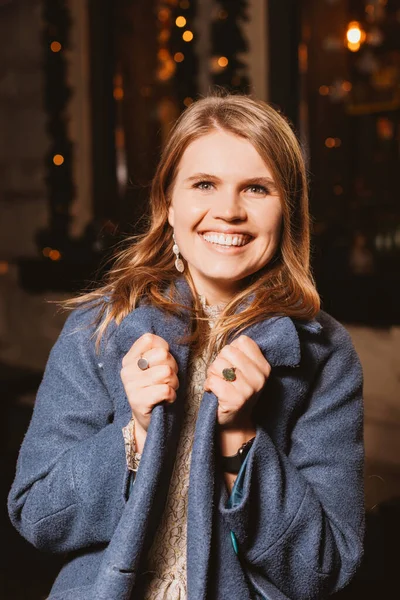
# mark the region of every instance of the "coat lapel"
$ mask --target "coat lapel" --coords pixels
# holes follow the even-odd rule
[[[115,361],[109,364],[114,373],[108,373],[107,379],[111,383],[112,393],[124,394],[119,375],[122,359],[135,341],[145,333],[150,332],[163,338],[169,343],[171,352],[178,364],[180,384],[174,404],[161,403],[154,407],[139,470],[135,481],[134,492],[130,497],[103,559],[103,567],[96,583],[95,600],[109,600],[116,597],[122,600],[129,597],[131,588],[134,584],[141,560],[147,554],[163,511],[176,454],[177,446],[183,413],[189,346],[176,343],[178,339],[187,333],[188,321],[187,317],[167,316],[159,309],[143,304],[130,313],[122,322],[116,331],[113,346],[116,354]]]
[[[195,598],[199,600],[205,600],[208,586],[208,570],[211,548],[213,515],[215,500],[214,492],[215,482],[216,428],[218,401],[213,393],[206,392],[203,396],[200,406],[197,420],[191,462],[188,507],[188,554],[187,558],[188,598]],[[269,319],[246,328],[241,335],[247,335],[257,343],[272,368],[281,366],[296,367],[300,365],[300,343],[296,328],[292,320],[288,317],[278,317]]]

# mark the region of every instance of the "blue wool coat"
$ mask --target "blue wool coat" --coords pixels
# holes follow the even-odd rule
[[[354,574],[362,555],[364,526],[362,373],[359,360],[346,330],[322,310],[313,321],[297,322],[288,317],[269,318],[243,331],[257,343],[273,369],[255,408],[257,435],[230,498],[218,466],[216,428],[217,399],[213,393],[205,393],[199,409],[191,461],[188,506],[187,551],[188,600],[250,600],[254,591],[268,600],[318,600],[345,586]],[[13,523],[23,536],[40,549],[66,554],[66,561],[48,597],[52,600],[137,600],[134,587],[162,514],[175,457],[183,411],[189,348],[176,342],[189,328],[187,310],[179,316],[169,316],[143,302],[118,325],[111,327],[98,355],[92,335],[95,309],[78,310],[71,314],[49,358],[32,419],[20,452],[15,479],[9,497],[9,513]],[[140,466],[131,495],[121,429],[132,416],[120,377],[121,359],[135,341],[147,331],[165,338],[179,366],[180,386],[175,403],[154,407]],[[187,283],[178,281],[179,298],[186,304],[190,301]]]

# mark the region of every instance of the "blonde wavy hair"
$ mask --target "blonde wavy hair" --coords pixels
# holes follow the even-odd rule
[[[243,288],[224,308],[213,328],[208,327],[205,313],[186,264],[184,274],[191,292],[193,305],[185,308],[191,312],[191,333],[180,343],[190,343],[197,354],[207,346],[221,349],[232,332],[239,333],[246,327],[272,316],[287,316],[301,320],[311,320],[320,309],[320,300],[310,268],[310,221],[308,199],[307,175],[300,145],[288,122],[274,109],[266,103],[250,96],[231,94],[218,90],[194,102],[182,113],[173,126],[164,147],[150,190],[150,215],[146,233],[129,237],[123,250],[118,252],[102,284],[96,289],[63,303],[69,309],[89,304],[98,306],[96,325],[96,348],[113,320],[117,324],[144,299],[171,314],[179,314],[184,306],[174,298],[175,282],[181,276],[174,265],[172,230],[167,218],[178,167],[185,149],[195,140],[218,129],[232,133],[250,142],[270,169],[282,204],[283,218],[280,244],[274,257],[266,266],[249,277]],[[250,297],[254,298],[247,306],[241,304]],[[173,294],[164,293],[170,285]]]

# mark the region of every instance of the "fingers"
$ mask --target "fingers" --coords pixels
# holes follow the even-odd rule
[[[232,362],[227,360],[220,355],[210,366],[207,372],[207,376],[204,387],[205,390],[212,390],[219,399],[222,404],[224,403],[223,398],[229,399],[229,407],[231,411],[239,410],[245,400],[251,398],[257,390],[256,387],[250,378],[248,379],[240,368],[235,367],[236,380],[232,381],[226,381],[223,377],[223,370],[232,367]]]
[[[229,382],[232,386],[238,385],[236,381],[240,380],[241,385],[252,390],[253,393],[260,391],[263,387],[270,372],[270,366],[261,354],[262,363],[256,355],[256,361],[251,357],[240,349],[230,344],[223,348],[213,363],[209,366],[208,374],[212,374],[222,379],[223,377],[222,373],[224,368],[236,367],[236,372],[237,380],[233,382]]]
[[[229,345],[240,350],[255,363],[264,374],[267,379],[271,371],[271,367],[267,360],[264,357],[259,347],[256,342],[249,337],[242,334]]]
[[[170,385],[173,389],[177,390],[179,386],[179,382],[178,377],[174,369],[170,365],[162,364],[151,367],[142,372],[141,385],[143,388],[154,385],[159,384],[166,384]]]
[[[166,347],[156,347],[143,352],[139,355],[135,355],[129,351],[122,361],[122,367],[124,368],[128,367],[134,369],[135,371],[140,370],[137,364],[139,358],[142,357],[147,360],[150,368],[159,365],[169,365],[177,374],[178,370],[178,366],[174,358]]]
[[[168,343],[162,338],[153,334],[144,334],[133,344],[128,352],[122,359],[122,368],[120,372],[121,379],[134,417],[141,428],[146,431],[150,422],[151,412],[155,405],[164,401],[173,403],[176,399],[176,391],[179,387],[178,366],[174,358],[170,352]],[[149,364],[147,369],[141,370],[137,363],[140,357],[145,357]]]
[[[144,409],[143,414],[147,412],[151,412],[151,409],[157,404],[163,401],[166,401],[170,403],[174,402],[176,399],[176,391],[170,385],[166,384],[156,384],[143,389],[143,399],[141,405]],[[140,404],[138,408],[140,411]]]
[[[154,348],[169,350],[169,345],[164,339],[159,336],[150,333],[146,333],[139,338],[131,347],[127,354],[123,357],[122,366],[124,367],[126,363],[130,363],[136,359],[136,360],[146,352]]]
[[[125,367],[121,370],[121,378],[127,393],[133,387],[142,389],[151,386],[159,384],[166,384],[170,386],[176,391],[179,387],[179,380],[175,371],[168,365],[157,365],[157,366],[147,369],[138,373],[132,370],[129,366]]]
[[[139,377],[145,382],[145,386],[154,383],[161,383],[169,381],[178,382],[177,377],[172,377],[172,370],[176,375],[178,372],[178,366],[174,358],[169,351],[169,344],[162,338],[153,334],[143,334],[132,346],[126,355],[122,358],[122,366],[121,377],[125,379],[127,373],[131,376]],[[146,358],[149,365],[148,369],[142,370],[138,367],[137,362],[140,357]],[[157,366],[166,368],[164,369],[152,370]],[[153,378],[160,375],[160,381]],[[151,372],[150,376],[147,374]]]
[[[205,391],[209,391],[212,390],[219,400],[220,405],[224,405],[225,403],[224,399],[228,399],[229,410],[236,411],[240,409],[246,401],[254,395],[254,389],[244,377],[240,371],[236,369],[236,373],[238,378],[236,387],[236,381],[232,382],[224,380],[221,375],[217,375],[208,371],[206,382],[204,386]]]
[[[133,414],[136,420],[146,432],[148,427],[152,410],[157,404],[165,401],[172,404],[176,399],[176,391],[167,384],[158,384],[140,389],[140,395],[137,397],[132,409]]]

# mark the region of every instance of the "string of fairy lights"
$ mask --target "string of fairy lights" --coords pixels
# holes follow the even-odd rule
[[[50,140],[49,149],[46,159],[46,179],[50,215],[48,227],[38,233],[37,240],[43,257],[52,261],[58,261],[73,251],[69,231],[74,190],[72,166],[73,146],[68,134],[68,103],[72,92],[68,84],[66,52],[69,48],[71,23],[70,7],[67,0],[43,0],[43,33],[45,78],[44,101],[47,117],[47,129]],[[195,51],[196,36],[195,23],[197,0],[157,0],[155,7],[155,16],[157,20],[157,67],[154,77],[159,90],[157,95],[161,107],[163,96],[168,100],[174,96],[178,113],[193,102],[198,93],[198,57]],[[240,20],[246,20],[247,0],[215,0],[212,18],[212,57],[210,65],[211,81],[223,86],[244,91],[249,82],[239,54],[246,51],[247,45],[240,28]],[[114,81],[114,98],[117,105],[125,98],[122,77],[115,76]],[[169,121],[172,113],[159,110],[159,118]],[[123,179],[127,178],[126,172]]]
[[[37,237],[43,257],[52,261],[60,261],[69,242],[70,209],[74,195],[72,165],[73,147],[68,135],[67,107],[71,94],[66,75],[67,63],[65,52],[68,48],[71,22],[67,0],[45,0],[43,4],[43,30],[45,78],[44,100],[47,113],[47,129],[51,140],[46,158],[48,196],[50,217],[48,228],[39,232]],[[157,5],[158,33],[157,67],[156,78],[160,84],[171,83],[180,106],[189,106],[197,94],[196,74],[197,62],[194,46],[196,33],[194,29],[195,0],[160,0]],[[240,27],[240,21],[246,20],[247,3],[243,0],[218,0],[212,27],[213,56],[210,67],[213,81],[219,85],[242,89],[249,84],[244,65],[238,56],[248,48]],[[348,23],[344,42],[350,53],[357,53],[366,45],[378,46],[383,36],[377,24],[381,21],[386,4],[385,0],[375,0],[366,4],[365,11],[366,16],[365,23],[353,20]],[[328,97],[332,101],[344,100],[352,90],[352,82],[345,80],[321,85],[318,90],[320,95]],[[382,251],[399,245],[400,233],[396,230],[395,239],[377,238],[376,245]],[[323,141],[328,150],[338,149],[343,145],[340,137],[330,136]],[[117,102],[124,96],[119,82],[114,91],[114,97]],[[343,187],[338,184],[334,187],[336,196],[343,193]]]
[[[194,28],[194,20],[196,12],[194,0],[158,0],[156,10],[158,30],[157,39],[158,44],[157,55],[158,64],[155,76],[157,84],[167,90],[166,94],[172,92],[181,110],[191,104],[197,94],[197,83],[196,78],[198,67],[198,60],[194,48],[195,35]]]
[[[73,147],[68,134],[68,127],[67,108],[72,92],[67,82],[67,63],[65,52],[69,47],[71,23],[70,12],[67,0],[44,0],[42,9],[43,23],[44,66],[45,72],[44,101],[47,117],[47,122],[46,126],[49,137],[49,148],[46,158],[46,181],[48,193],[49,209],[49,225],[47,229],[39,231],[37,239],[44,257],[52,261],[59,261],[69,238],[70,209],[74,195],[73,173],[72,169]]]
[[[192,103],[198,91],[196,77],[198,69],[197,58],[194,49],[196,33],[194,29],[194,20],[196,16],[196,0],[160,0],[157,5],[156,13],[158,18],[159,27],[158,38],[158,67],[156,75],[157,80],[162,84],[173,82],[175,92],[181,110]],[[212,83],[234,90],[246,91],[250,83],[247,73],[247,66],[241,59],[239,55],[248,51],[248,44],[241,27],[241,23],[248,20],[248,0],[217,0],[213,5],[211,23],[212,54],[209,66]]]

